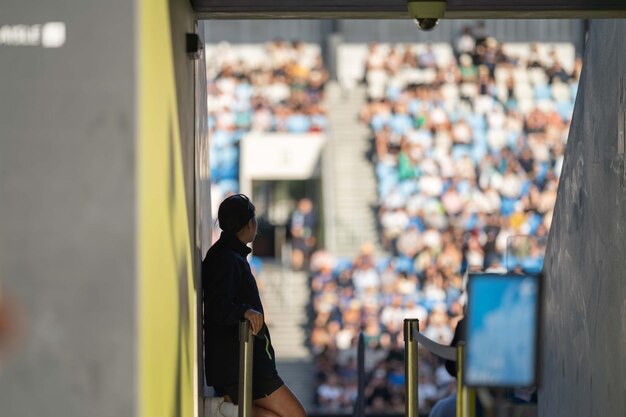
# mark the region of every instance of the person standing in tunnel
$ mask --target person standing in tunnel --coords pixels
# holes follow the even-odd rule
[[[238,404],[239,344],[239,321],[246,318],[250,323],[252,332],[256,337],[253,353],[252,409],[253,417],[306,417],[306,412],[298,399],[284,383],[276,371],[275,354],[267,326],[264,321],[264,313],[256,281],[246,257],[251,251],[247,244],[253,241],[257,233],[257,222],[254,205],[244,194],[237,194],[227,198],[219,205],[218,220],[222,232],[219,239],[208,251],[202,265],[204,308],[205,370],[207,383],[215,388],[216,394],[233,403]]]

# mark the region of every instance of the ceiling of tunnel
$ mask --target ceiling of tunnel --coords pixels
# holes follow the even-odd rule
[[[403,19],[408,17],[407,0],[316,0],[305,2],[298,0],[191,0],[199,18],[204,19],[300,19],[304,18],[323,19],[362,19],[366,18],[379,19],[387,19],[394,18]],[[446,18],[480,19],[505,18],[626,18],[626,1],[620,0],[447,0]]]

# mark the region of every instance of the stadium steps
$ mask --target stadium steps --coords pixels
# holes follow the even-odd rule
[[[313,377],[313,366],[309,350],[306,343],[308,335],[307,330],[308,323],[307,310],[310,294],[307,274],[303,272],[295,272],[276,263],[264,262],[261,276],[262,282],[262,298],[267,322],[271,335],[277,358],[277,367],[280,375],[286,383],[302,402],[307,410],[312,409],[313,403],[314,382]]]
[[[363,85],[349,91],[343,90],[336,81],[327,84],[325,104],[328,111],[330,125],[329,140],[324,158],[323,182],[325,189],[326,218],[328,250],[340,257],[353,257],[364,243],[373,243],[377,255],[384,252],[379,244],[375,207],[377,206],[376,181],[372,165],[367,158],[370,147],[370,133],[368,128],[358,120],[358,116],[366,100],[366,92]]]

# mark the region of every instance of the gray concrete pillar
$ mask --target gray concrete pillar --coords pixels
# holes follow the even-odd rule
[[[545,262],[545,302],[543,322],[541,388],[539,392],[539,414],[543,417],[566,416],[626,416],[626,256],[626,179],[624,169],[624,126],[626,94],[623,81],[626,77],[626,23],[622,20],[592,21],[590,36],[584,58],[584,66],[567,147]]]
[[[197,172],[208,173],[196,149],[206,149],[206,137],[199,134],[202,124],[196,125],[198,109],[195,84],[200,66],[185,52],[185,33],[194,32],[197,22],[187,0],[60,0],[53,2],[11,2],[2,5],[0,17],[0,279],[4,296],[11,299],[23,316],[23,333],[16,351],[0,358],[0,415],[25,417],[56,416],[190,416],[198,409],[199,371],[197,328],[197,299],[202,238],[196,238],[203,215],[195,201],[206,201],[207,180],[196,189]]]

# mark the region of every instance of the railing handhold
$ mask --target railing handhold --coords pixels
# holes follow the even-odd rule
[[[418,342],[424,346],[428,351],[441,358],[447,360],[457,362],[457,350],[455,347],[443,345],[437,343],[418,332],[417,336]]]

